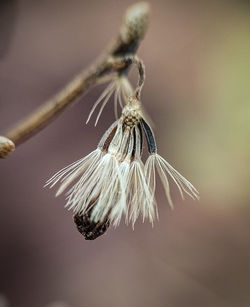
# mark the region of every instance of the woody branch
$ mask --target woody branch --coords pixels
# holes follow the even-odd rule
[[[135,55],[140,43],[144,36],[147,29],[149,18],[149,5],[145,2],[140,2],[129,7],[125,14],[123,23],[120,31],[117,37],[101,55],[100,59],[82,72],[71,81],[55,96],[43,104],[36,110],[29,115],[23,120],[14,125],[11,129],[4,134],[4,136],[0,136],[0,158],[4,158],[18,146],[36,134],[44,128],[58,116],[81,95],[102,81],[106,76],[112,72],[128,71],[129,68],[133,61],[128,61],[128,59]]]

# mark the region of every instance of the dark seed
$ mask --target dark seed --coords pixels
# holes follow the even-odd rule
[[[83,235],[86,240],[94,240],[98,237],[104,234],[108,228],[110,223],[107,219],[102,222],[100,222],[96,223],[90,220],[90,217],[91,211],[88,211],[88,212],[82,215],[76,214],[73,218],[79,232]]]

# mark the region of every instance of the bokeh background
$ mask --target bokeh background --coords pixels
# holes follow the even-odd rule
[[[152,9],[150,26],[138,53],[145,61],[147,77],[142,96],[144,105],[155,124],[154,128],[160,153],[200,190],[201,202],[188,199],[183,203],[173,185],[172,192],[176,209],[170,211],[160,186],[158,192],[160,219],[153,228],[147,223],[137,222],[134,231],[123,223],[95,241],[86,242],[73,225],[71,213],[64,209],[64,197],[54,198],[54,190],[43,189],[44,182],[56,171],[93,150],[103,133],[114,119],[112,102],[107,106],[96,129],[93,121],[86,126],[85,121],[93,103],[104,88],[100,86],[89,92],[38,135],[19,147],[16,152],[0,163],[0,307],[19,307],[133,307],[250,307],[250,203],[249,179],[250,135],[250,9],[248,1],[169,1],[155,1],[149,1]],[[119,29],[124,11],[133,1],[42,0],[0,0],[0,130],[3,134],[5,130],[56,93],[74,76],[96,58]],[[131,79],[134,83],[136,74],[131,72]]]

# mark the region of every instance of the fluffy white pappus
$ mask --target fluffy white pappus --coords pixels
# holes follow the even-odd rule
[[[100,161],[103,155],[104,154],[100,148],[98,148],[86,156],[76,161],[65,167],[59,171],[55,174],[46,182],[45,187],[48,186],[51,188],[57,183],[61,183],[61,185],[57,191],[56,196],[57,196],[64,192],[68,186],[78,178],[88,169],[89,174],[90,170],[94,168],[98,161]]]
[[[170,193],[170,187],[168,177],[170,177],[175,183],[181,195],[182,199],[184,199],[184,193],[185,193],[194,199],[199,199],[199,194],[195,187],[177,171],[163,158],[157,153],[152,153],[148,158],[145,165],[145,170],[147,181],[149,185],[153,195],[155,194],[156,182],[156,169],[158,173],[163,185],[170,207],[173,208],[173,204]]]
[[[127,147],[123,144],[127,144],[128,134],[123,132],[121,123],[118,123],[115,134],[109,145],[108,150],[94,165],[86,169],[79,180],[67,193],[67,202],[66,206],[70,209],[79,214],[84,214],[86,211],[91,210],[91,218],[95,223],[107,219],[116,227],[119,223],[122,215],[126,210],[126,200],[124,186],[124,182],[120,172],[119,162],[123,155],[122,149]]]
[[[67,198],[66,206],[69,210],[73,210],[75,214],[82,215],[89,211],[91,219],[95,222],[100,222],[107,220],[115,226],[119,224],[122,216],[127,211],[126,201],[125,184],[124,179],[121,174],[120,163],[125,157],[127,153],[127,146],[129,141],[130,131],[128,130],[123,131],[122,123],[119,122],[112,125],[102,139],[98,148],[85,157],[73,163],[56,173],[52,178],[47,181],[46,185],[53,187],[56,183],[61,183],[56,195],[63,193],[77,178],[79,180],[66,192]],[[102,148],[112,129],[116,128],[115,133],[106,150]]]
[[[129,167],[127,178],[127,185],[126,190],[128,206],[128,214],[126,219],[127,223],[131,222],[133,227],[140,214],[141,214],[143,222],[147,219],[153,224],[156,216],[158,217],[157,207],[150,189],[146,179],[146,173],[145,175],[144,165],[141,159],[141,154],[142,142],[140,133],[137,127],[135,129],[135,148],[134,157]]]
[[[95,125],[96,126],[103,111],[103,110],[113,94],[114,94],[114,111],[116,119],[118,118],[118,106],[119,104],[122,109],[125,103],[126,104],[128,99],[133,93],[133,89],[129,81],[126,76],[118,76],[116,75],[111,77],[111,81],[99,97],[93,106],[91,110],[87,119],[86,123],[88,123],[92,116],[96,108],[101,104],[98,114],[96,118]]]
[[[126,189],[125,187],[126,193],[128,193],[128,186],[127,184],[129,176],[130,166],[132,157],[134,142],[133,131],[128,131],[127,150],[127,151],[124,150],[124,154],[126,152],[126,155],[124,155],[124,159],[123,160],[120,164],[120,167],[119,165],[121,175],[126,185]]]
[[[119,164],[116,158],[107,153],[107,159],[111,159],[110,168],[107,167],[107,172],[103,181],[104,184],[99,195],[98,200],[95,205],[93,209],[92,216],[95,222],[102,220],[107,216],[109,217],[109,221],[114,225],[112,226],[118,226],[120,222],[122,215],[126,213],[127,208],[126,203],[126,198],[124,186],[124,181],[121,175],[119,168]]]

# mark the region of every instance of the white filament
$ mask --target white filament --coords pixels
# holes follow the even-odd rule
[[[95,122],[95,126],[96,126],[99,120],[104,108],[110,99],[113,93],[114,95],[114,112],[117,119],[118,117],[118,103],[122,109],[124,104],[126,104],[128,99],[133,93],[133,89],[128,80],[126,76],[113,76],[110,83],[108,85],[99,97],[93,106],[88,116],[86,123],[87,124],[91,118],[95,110],[98,106],[100,103],[101,105],[100,109],[99,111]]]
[[[152,192],[154,195],[155,191],[156,182],[155,175],[155,169],[157,169],[159,175],[163,185],[170,207],[173,208],[173,204],[170,193],[170,189],[169,185],[168,176],[174,181],[177,186],[182,198],[184,199],[184,192],[194,199],[194,198],[199,199],[199,194],[193,185],[178,172],[164,159],[156,153],[149,155],[145,165],[145,170],[148,184],[149,184]]]
[[[141,159],[141,138],[140,133],[137,127],[135,129],[136,144],[135,148],[134,159],[130,165],[127,184],[127,199],[129,207],[129,213],[127,217],[127,222],[130,221],[134,228],[134,224],[141,213],[143,221],[148,218],[152,225],[154,220],[157,213],[155,203],[148,185],[145,175],[144,166]]]

